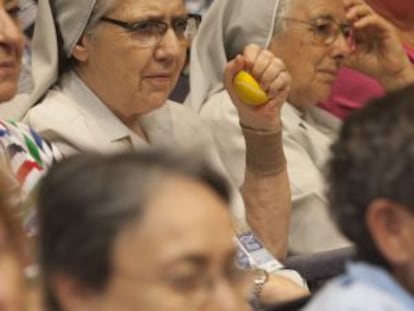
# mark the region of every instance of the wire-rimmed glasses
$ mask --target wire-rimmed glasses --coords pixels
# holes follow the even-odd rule
[[[313,33],[315,42],[319,44],[328,45],[332,44],[337,39],[339,34],[342,34],[347,40],[351,37],[352,31],[351,26],[345,23],[339,23],[334,20],[330,18],[325,18],[321,17],[316,19],[312,21],[305,21],[293,18],[285,17],[281,17],[281,19],[291,22],[303,24],[308,26]]]

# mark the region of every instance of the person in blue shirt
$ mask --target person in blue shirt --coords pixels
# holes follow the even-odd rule
[[[387,95],[372,102],[363,109],[353,114],[346,122],[337,141],[332,147],[332,157],[328,167],[328,180],[330,187],[328,191],[331,213],[341,231],[356,245],[356,260],[347,264],[345,273],[327,284],[314,298],[304,310],[309,311],[360,311],[383,311],[387,310],[398,311],[414,311],[414,194],[413,187],[414,165],[414,85]]]

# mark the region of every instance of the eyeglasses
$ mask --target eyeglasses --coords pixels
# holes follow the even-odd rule
[[[292,18],[285,17],[281,17],[281,19],[292,22],[299,23],[309,26],[311,31],[313,32],[315,42],[319,44],[328,45],[332,44],[337,38],[339,34],[342,34],[347,40],[351,37],[352,29],[350,25],[336,22],[335,20],[328,18],[318,18],[313,21],[308,22]]]
[[[188,43],[193,39],[197,32],[201,20],[201,16],[196,14],[189,14],[188,16],[180,18],[173,19],[171,24],[168,24],[162,21],[152,20],[134,22],[130,23],[108,17],[102,17],[101,20],[105,22],[119,26],[125,29],[132,34],[132,38],[142,47],[152,47],[158,45],[170,27],[174,30],[177,38]]]

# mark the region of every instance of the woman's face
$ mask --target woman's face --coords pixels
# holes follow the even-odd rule
[[[25,306],[24,286],[24,282],[21,263],[18,260],[14,250],[11,246],[4,226],[0,221],[0,310],[5,311],[23,311]]]
[[[112,265],[113,270],[107,286],[102,293],[76,296],[64,300],[73,302],[65,304],[65,311],[77,311],[78,306],[83,306],[84,310],[105,311],[121,310],[126,311],[184,311],[226,311],[238,311],[249,310],[246,297],[250,289],[249,278],[234,266],[235,246],[232,239],[233,233],[228,207],[212,190],[197,182],[184,178],[175,177],[168,180],[160,186],[155,197],[150,201],[141,220],[126,227],[119,235],[113,248]]]
[[[86,83],[114,113],[124,121],[149,112],[162,106],[175,86],[185,61],[187,44],[184,40],[177,37],[171,27],[167,31],[158,44],[150,47],[141,47],[142,43],[133,33],[117,25],[101,21],[97,26],[96,35],[84,36],[81,45],[76,47],[73,53],[78,61],[77,71]],[[141,21],[155,20],[169,23],[187,15],[183,0],[126,0],[118,1],[119,5],[114,10],[107,14],[108,17],[130,23]]]
[[[288,70],[292,76],[292,80],[291,91],[288,99],[290,103],[301,109],[305,109],[310,106],[314,105],[319,101],[326,100],[330,94],[332,85],[335,80],[337,73],[349,51],[349,46],[344,36],[340,33],[331,44],[325,44],[315,40],[315,32],[310,25],[313,24],[320,26],[327,23],[345,23],[345,11],[341,0],[297,0],[289,2],[291,6],[286,17],[292,20],[285,20],[286,26],[286,30],[276,34],[271,44],[270,49],[276,56],[281,58],[285,63]]]
[[[17,90],[17,85],[21,62],[24,42],[23,37],[18,19],[19,6],[18,5],[18,0],[0,0],[0,103],[11,99],[15,94]]]

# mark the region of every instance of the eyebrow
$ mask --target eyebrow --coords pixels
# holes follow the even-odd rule
[[[318,16],[318,18],[329,19],[334,19],[332,15],[330,14],[325,14],[327,13],[323,14],[322,14]]]
[[[209,261],[206,255],[202,254],[187,254],[189,255],[184,255],[175,259],[169,262],[169,265],[172,265],[185,262],[185,263],[189,263],[197,266],[202,267],[207,265]],[[225,262],[233,261],[237,254],[237,249],[231,249],[225,256]]]
[[[181,257],[175,259],[171,262],[168,264],[172,265],[184,262],[186,263],[190,263],[197,266],[206,266],[208,262],[208,261],[205,255],[199,255],[192,254],[188,255],[185,255]]]
[[[155,21],[163,21],[166,19],[165,16],[157,15],[150,15],[146,16],[138,17],[134,19],[131,19],[135,22]],[[183,13],[183,14],[171,16],[171,20],[175,20],[188,17],[188,14]]]

